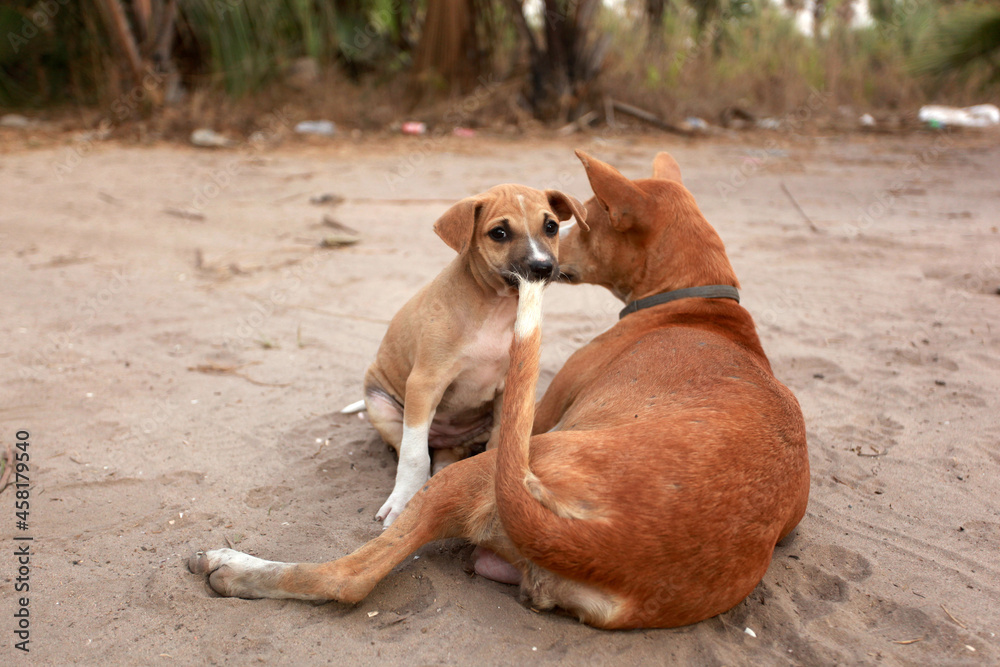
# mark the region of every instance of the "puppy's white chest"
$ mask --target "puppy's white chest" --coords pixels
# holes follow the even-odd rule
[[[465,351],[466,367],[460,376],[471,382],[476,378],[480,378],[482,384],[501,382],[506,372],[509,360],[509,353],[513,335],[513,331],[482,332]]]
[[[510,346],[513,338],[513,326],[516,315],[516,299],[510,299],[511,305],[505,304],[490,314],[464,347],[461,355],[463,367],[451,388],[452,405],[475,406],[492,400],[497,392],[502,389],[509,361]]]

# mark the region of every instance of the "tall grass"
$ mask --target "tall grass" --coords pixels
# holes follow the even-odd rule
[[[232,96],[239,97],[263,87],[285,71],[294,60],[308,56],[321,66],[339,65],[353,71],[398,70],[395,48],[404,40],[403,33],[413,14],[411,3],[393,0],[226,0],[178,0],[183,21],[182,42],[201,64],[194,76],[195,82],[220,87]]]
[[[917,74],[930,74],[939,77],[950,75],[959,70],[970,70],[987,82],[1000,83],[1000,8],[985,6],[963,7],[946,18],[931,39],[933,48],[916,56],[913,61],[913,71]]]
[[[710,119],[726,107],[737,106],[759,115],[779,115],[801,105],[815,91],[822,91],[829,106],[850,105],[858,109],[913,109],[930,100],[965,104],[997,93],[998,87],[982,91],[983,77],[973,72],[951,75],[945,85],[912,68],[917,59],[934,50],[942,8],[931,2],[888,3],[879,20],[864,28],[851,28],[832,20],[819,38],[802,34],[789,14],[767,0],[756,0],[722,12],[699,29],[697,12],[685,3],[671,2],[656,40],[649,37],[650,26],[637,26],[608,15],[602,29],[614,32],[616,44],[621,46],[602,79],[606,91],[669,117],[700,115]]]
[[[182,0],[180,5],[182,20],[182,43],[193,53],[202,66],[192,74],[195,82],[221,87],[231,96],[240,97],[261,87],[283,70],[296,58],[306,56],[327,61],[337,46],[337,15],[332,5],[304,0],[261,0],[252,3],[233,0]]]

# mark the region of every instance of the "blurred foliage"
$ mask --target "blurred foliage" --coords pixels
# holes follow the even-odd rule
[[[297,58],[311,57],[321,64],[338,64],[354,74],[381,68],[398,68],[400,53],[409,50],[404,33],[415,15],[411,3],[391,0],[152,0],[158,6],[176,5],[176,25],[171,41],[173,63],[147,63],[161,69],[177,68],[184,84],[189,88],[218,87],[235,98],[260,89],[288,68]],[[32,106],[69,101],[85,104],[105,103],[138,84],[119,70],[127,70],[119,38],[135,38],[131,35],[117,35],[106,8],[119,0],[5,0],[0,10],[0,105],[7,106]],[[121,3],[134,30],[138,21],[134,6],[127,1]]]
[[[986,46],[1000,44],[995,35],[984,30],[951,30],[951,19],[969,11],[969,3],[944,0],[872,0],[870,20],[858,21],[850,0],[828,0],[824,6],[825,18],[820,30],[806,35],[786,8],[807,11],[807,3],[793,0],[777,3],[769,0],[709,1],[710,11],[705,12],[705,2],[667,1],[660,20],[643,27],[652,33],[640,40],[636,28],[618,21],[607,21],[601,28],[613,31],[617,55],[604,77],[614,82],[614,91],[629,91],[633,102],[668,117],[699,115],[710,118],[724,110],[737,108],[774,116],[803,111],[804,100],[814,99],[818,91],[830,109],[845,105],[874,110],[914,110],[926,102],[966,104],[989,100],[998,87],[983,91],[983,70],[997,53]],[[916,62],[937,62],[938,68],[915,68]],[[976,39],[960,39],[957,35],[976,35]],[[947,72],[943,80],[931,74]],[[938,47],[945,44],[952,46],[942,52]],[[940,53],[953,54],[946,61]],[[984,9],[972,14],[982,17]]]
[[[107,48],[109,37],[95,16],[96,8],[90,0],[59,4],[55,2],[44,4],[27,0],[7,0],[0,8],[0,106],[36,105],[71,98],[85,104],[93,104],[101,99],[105,84],[105,72],[112,57]]]
[[[1000,82],[1000,8],[985,6],[962,7],[941,22],[932,39],[931,48],[915,57],[913,70],[918,74],[947,75],[978,66],[987,68],[989,72],[988,80],[994,83]]]
[[[239,97],[259,88],[297,57],[307,56],[322,60],[327,60],[337,47],[337,13],[331,5],[303,0],[269,0],[250,3],[237,0],[182,0],[180,4],[182,48],[186,47],[197,65],[189,74],[213,85],[221,85],[229,95]]]
[[[919,103],[935,95],[940,102],[961,102],[1000,80],[1000,11],[994,2],[963,2],[956,0],[868,0],[872,20],[866,26],[851,25],[855,0],[825,0],[815,14],[824,18],[814,38],[797,28],[788,10],[807,11],[803,0],[626,0],[622,12],[611,11],[597,0],[541,0],[528,12],[520,0],[46,0],[4,0],[0,10],[0,106],[109,105],[140,85],[143,71],[171,80],[176,91],[214,91],[233,100],[280,85],[303,59],[316,71],[338,71],[357,84],[380,86],[405,76],[413,89],[435,92],[466,91],[480,79],[523,82],[520,104],[539,117],[554,120],[579,116],[586,108],[598,108],[603,94],[634,100],[664,114],[695,112],[702,106],[745,104],[779,111],[815,89],[827,92],[832,103],[855,103],[880,108]],[[473,15],[469,23],[438,21],[430,43],[420,44],[429,8],[459,8]],[[453,59],[456,52],[475,66],[464,69],[465,83],[456,80],[441,57]],[[447,57],[434,54],[439,41],[457,45]],[[181,97],[168,95],[149,104],[171,103]]]

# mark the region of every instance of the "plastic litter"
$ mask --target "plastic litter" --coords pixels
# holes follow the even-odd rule
[[[336,134],[336,126],[332,121],[324,120],[309,120],[299,122],[294,129],[295,132],[301,134],[311,134],[331,137]]]
[[[204,128],[200,128],[193,131],[190,137],[191,143],[196,146],[203,147],[214,148],[230,146],[234,143],[229,139],[211,129]]]
[[[691,131],[703,132],[709,130],[709,124],[702,118],[690,116],[686,118],[684,122]]]
[[[872,115],[866,113],[859,118],[859,122],[862,126],[867,127],[873,127],[876,125],[876,121]]]
[[[402,123],[401,132],[407,135],[415,135],[417,136],[426,134],[427,130],[426,124],[422,122],[412,121]]]
[[[0,117],[0,127],[15,128],[25,128],[29,127],[34,123],[28,118],[18,114],[7,114]]]
[[[982,104],[964,108],[951,107],[938,105],[929,105],[921,107],[918,114],[918,118],[932,127],[987,127],[1000,124],[1000,108],[991,104]]]

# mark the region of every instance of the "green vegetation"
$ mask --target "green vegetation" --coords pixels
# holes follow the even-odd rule
[[[802,8],[801,0],[786,0],[783,7],[769,0],[626,0],[623,13],[609,10],[600,0],[541,0],[541,12],[526,11],[521,0],[22,0],[7,0],[0,9],[0,106],[9,108],[66,105],[109,107],[141,86],[147,90],[139,106],[143,114],[211,96],[226,103],[252,95],[274,100],[298,91],[304,96],[334,76],[339,101],[377,100],[376,90],[388,91],[399,114],[449,95],[468,93],[484,80],[514,84],[522,112],[548,122],[563,122],[599,108],[607,95],[670,117],[691,114],[713,116],[725,108],[739,107],[770,114],[786,112],[819,90],[829,105],[850,104],[870,109],[909,109],[928,101],[959,104],[995,100],[1000,87],[1000,11],[994,3],[945,0],[869,0],[873,20],[865,27],[851,27],[855,0],[820,0],[813,11],[814,35],[797,29],[786,7]],[[306,77],[304,85],[288,85],[297,73]],[[337,104],[327,95],[313,96],[324,104]]]
[[[957,72],[973,70],[986,76],[990,83],[1000,82],[1000,8],[973,5],[948,14],[933,35],[932,48],[913,59],[914,69],[918,74],[929,73],[940,76],[952,75]]]

